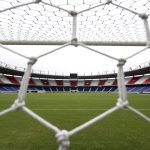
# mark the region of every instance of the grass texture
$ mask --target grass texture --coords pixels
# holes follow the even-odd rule
[[[70,138],[71,144],[68,150],[150,150],[150,124],[141,118],[130,111],[126,109],[122,109],[117,111],[95,124],[74,135]],[[39,115],[51,123],[62,129],[70,130],[78,126],[102,113],[115,105],[118,97],[118,94],[83,93],[49,93],[45,94],[43,93],[39,94],[33,93],[35,94],[28,94],[26,98],[26,106]],[[28,115],[21,111],[15,111],[0,117],[0,150],[58,150],[58,145],[54,133],[43,126],[38,122],[32,118]],[[130,94],[128,97],[130,105],[136,108],[145,114],[150,117],[150,95]],[[2,110],[9,107],[17,97],[17,94],[0,94],[0,110]]]

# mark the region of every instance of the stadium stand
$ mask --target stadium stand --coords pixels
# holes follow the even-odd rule
[[[52,92],[58,92],[58,90],[56,86],[52,86],[51,89]]]
[[[40,79],[40,80],[44,87],[45,86],[50,86],[50,85],[48,80]]]
[[[4,84],[3,83],[0,79],[0,84]]]
[[[51,86],[57,86],[55,79],[50,79],[52,80],[49,80]]]
[[[63,80],[56,80],[57,87],[58,86],[63,86]]]
[[[11,81],[7,79],[4,75],[0,75],[0,80],[5,84],[11,84]],[[11,75],[11,72],[10,73]]]
[[[125,84],[128,85],[128,83],[131,79],[133,77],[126,77],[125,80]]]
[[[79,79],[77,83],[78,88],[79,87],[84,86],[84,80],[82,78],[81,80]]]
[[[84,86],[91,86],[91,84],[92,80],[84,80]]]
[[[144,82],[147,78],[147,76],[141,76],[136,82],[137,86],[139,84],[144,84]]]
[[[72,86],[70,84],[70,80],[66,79],[64,80],[63,81],[63,86]]]
[[[35,84],[33,79],[31,78],[30,77],[29,84],[30,85],[34,86]]]
[[[127,84],[129,85],[133,85],[142,77],[132,77],[128,82]]]
[[[107,79],[104,85],[105,86],[112,86],[114,81],[114,79]]]
[[[5,76],[5,78],[7,78],[12,84],[19,85],[20,83],[17,79],[17,77],[11,76]]]
[[[117,86],[118,82],[117,83],[117,79],[114,79],[113,83],[112,84],[113,86]]]
[[[96,86],[92,86],[90,91],[93,92],[97,92],[98,87]]]
[[[93,79],[91,83],[92,88],[94,86],[98,86],[98,84],[99,80],[97,80]]]
[[[148,84],[150,84],[150,77],[147,78],[146,77],[143,83]]]
[[[77,85],[77,80],[70,80],[70,86],[72,87],[76,87]]]
[[[117,76],[114,72],[114,74],[98,75],[94,76],[78,76],[78,78],[74,79],[69,76],[44,75],[42,74],[32,74],[30,79],[29,81],[28,92],[79,92],[108,92],[106,93],[113,92],[118,92],[117,83]],[[150,81],[149,66],[146,68],[139,68],[139,69],[139,70],[133,70],[126,72],[125,73],[125,83],[127,88],[127,92],[130,93],[150,93]],[[0,66],[2,68],[0,71],[0,92],[6,93],[7,92],[18,92],[23,73],[24,72],[20,73],[20,71],[15,71],[7,68]],[[6,68],[7,75],[5,74],[5,70]],[[141,74],[140,76],[139,73],[140,69]]]
[[[99,80],[98,86],[99,85],[100,86],[104,86],[104,85],[106,81],[107,80]]]
[[[36,86],[43,86],[43,85],[40,79],[36,78],[35,78],[33,79],[32,79]]]

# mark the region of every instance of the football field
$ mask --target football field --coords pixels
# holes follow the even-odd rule
[[[97,123],[81,131],[74,135],[70,138],[71,144],[68,150],[150,150],[150,124],[138,116],[126,109],[122,109],[115,112],[103,119]],[[104,94],[96,93],[51,93],[43,94],[45,93],[38,94],[34,93],[32,94],[28,94],[26,98],[26,106],[49,122],[57,126],[58,128],[68,130],[68,131],[80,125],[104,112],[115,105],[118,97],[118,95],[109,93],[110,94],[102,93]],[[58,150],[58,145],[54,133],[43,126],[38,122],[32,118],[28,115],[21,111],[15,111],[17,112],[12,112],[0,117],[0,150]],[[130,105],[137,109],[149,117],[150,117],[150,95],[130,94],[129,93],[128,98]],[[2,110],[9,107],[17,97],[17,94],[0,94],[0,110]]]

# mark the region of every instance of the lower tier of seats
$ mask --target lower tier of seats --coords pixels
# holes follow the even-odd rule
[[[118,87],[116,86],[100,86],[102,87],[94,86],[81,86],[77,87],[61,86],[29,86],[27,92],[44,92],[42,93],[47,92],[108,92],[106,93],[113,92],[118,92]],[[127,92],[130,93],[150,93],[150,85],[131,85],[133,86],[129,85],[131,86],[126,86]],[[19,91],[20,86],[18,85],[11,85],[9,84],[7,85],[7,84],[2,85],[4,84],[0,85],[0,93],[17,92]]]

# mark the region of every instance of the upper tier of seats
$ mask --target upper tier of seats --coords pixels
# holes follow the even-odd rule
[[[106,79],[95,79],[91,80],[85,79],[58,79],[60,80],[54,79],[46,79],[34,78],[30,78],[29,83],[30,87],[31,85],[34,86],[66,86],[73,87],[88,86],[86,87],[92,86],[90,87],[99,86],[117,86],[117,80],[116,78],[110,79],[112,78]],[[126,77],[125,80],[125,84],[128,85],[136,85],[149,84],[150,82],[150,75],[144,75],[146,76],[142,76]],[[22,77],[14,76],[2,75],[1,73],[0,78],[0,84],[7,84],[20,85],[20,83],[22,79]]]

